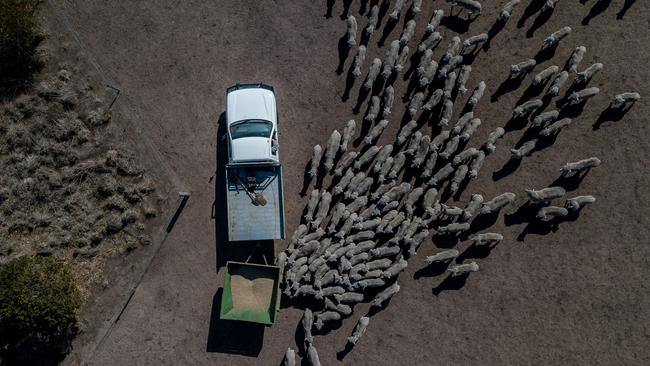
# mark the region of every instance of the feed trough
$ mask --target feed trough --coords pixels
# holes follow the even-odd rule
[[[280,268],[276,266],[227,261],[223,295],[221,300],[220,315],[221,319],[245,321],[269,325],[273,325],[280,303],[279,293],[280,273]]]

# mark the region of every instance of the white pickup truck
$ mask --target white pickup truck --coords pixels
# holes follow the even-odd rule
[[[285,239],[282,169],[279,159],[278,124],[276,101],[273,87],[260,83],[256,84],[237,84],[227,89],[226,100],[226,118],[228,149],[228,163],[226,167],[226,174],[229,241],[243,241]],[[263,200],[255,198],[263,196]]]

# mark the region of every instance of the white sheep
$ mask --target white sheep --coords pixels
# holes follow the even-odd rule
[[[491,214],[496,213],[506,206],[514,202],[516,198],[515,194],[510,192],[506,192],[493,198],[492,200],[485,202],[477,214],[480,215]]]
[[[372,161],[381,148],[377,146],[372,146],[361,155],[354,164],[354,168],[356,169],[360,169],[365,166]]]
[[[419,168],[424,161],[428,154],[430,147],[430,141],[431,143],[430,137],[427,135],[421,139],[417,148],[414,155],[414,158],[411,165],[412,168]]]
[[[381,164],[381,168],[378,177],[379,182],[384,182],[389,174],[392,168],[392,166],[394,162],[394,157],[390,156]]]
[[[460,49],[462,43],[460,37],[456,36],[454,36],[451,41],[448,45],[446,51],[443,55],[442,59],[442,63],[447,63],[453,56],[457,55]]]
[[[512,118],[516,119],[529,116],[530,115],[543,106],[543,101],[540,99],[533,99],[535,100],[530,100],[523,103],[517,106],[513,109]]]
[[[539,134],[544,137],[549,137],[555,135],[560,132],[560,130],[569,125],[570,125],[571,121],[573,121],[569,118],[564,118],[562,119],[554,122],[543,129],[541,130]]]
[[[340,150],[341,152],[345,152],[348,150],[348,146],[349,142],[354,134],[356,129],[356,122],[353,120],[349,120],[343,130],[343,132],[341,140]]]
[[[578,46],[578,47],[574,49],[573,53],[571,55],[567,65],[568,71],[572,73],[577,73],[578,68],[580,63],[583,59],[586,52],[586,47],[582,46]]]
[[[357,22],[355,17],[351,15],[347,17],[347,42],[348,46],[353,47],[351,46],[357,45],[356,44]]]
[[[488,153],[492,153],[496,150],[496,146],[495,145],[497,141],[505,135],[505,130],[501,127],[497,127],[496,129],[489,134],[487,140],[483,143],[482,148]]]
[[[474,46],[475,47],[482,44],[486,42],[489,38],[487,33],[482,33],[468,38],[464,41],[463,41],[461,53],[466,49]]]
[[[562,217],[568,215],[568,211],[565,207],[551,206],[541,207],[536,216],[536,218],[546,222],[555,218]]]
[[[408,252],[410,256],[415,256],[417,253],[417,251],[421,245],[428,236],[429,235],[429,231],[425,229],[423,229],[416,234],[411,238],[408,241],[409,249],[408,247]]]
[[[599,94],[600,90],[598,87],[590,87],[571,93],[567,99],[569,105],[574,104],[578,104],[584,102],[589,99]]]
[[[460,141],[460,137],[458,136],[454,136],[446,142],[445,148],[439,155],[440,158],[446,160],[450,158],[456,151],[459,145]]]
[[[360,148],[361,149],[365,148],[367,146],[375,143],[376,141],[381,135],[388,124],[388,120],[384,119],[379,122],[369,131],[367,136],[364,138],[363,143]]]
[[[418,46],[417,49],[417,53],[422,53],[429,49],[434,49],[439,44],[442,39],[443,38],[439,32],[433,32],[427,36]]]
[[[355,345],[361,337],[364,334],[369,323],[369,317],[365,316],[364,316],[359,319],[352,333],[352,335],[347,338],[347,342],[352,345]]]
[[[352,290],[363,290],[367,288],[375,288],[382,287],[385,285],[385,281],[383,279],[377,278],[368,278],[370,279],[366,279],[355,282],[350,288]]]
[[[393,10],[389,15],[389,19],[393,21],[396,21],[399,17],[404,6],[406,0],[397,0],[394,6]]]
[[[311,222],[311,226],[314,228],[320,227],[320,225],[329,212],[330,205],[332,200],[332,195],[328,192],[324,192],[321,196],[317,211],[313,221]]]
[[[633,104],[641,98],[640,94],[636,92],[625,92],[615,96],[611,104],[612,108],[619,109],[629,105]]]
[[[566,163],[561,167],[560,171],[565,174],[570,173],[578,173],[589,170],[600,165],[601,161],[596,157],[589,157],[591,158],[584,159],[579,161]]]
[[[362,181],[355,187],[351,197],[353,199],[355,199],[360,196],[366,195],[366,194],[370,189],[374,183],[374,179],[371,177],[367,177]]]
[[[352,72],[353,76],[357,77],[361,76],[361,69],[363,65],[365,59],[366,53],[366,46],[361,44],[358,48],[357,53],[354,60],[354,66]]]
[[[375,159],[373,167],[373,172],[378,173],[380,172],[383,165],[392,153],[394,149],[392,144],[387,144],[382,147],[375,157]]]
[[[594,63],[583,71],[577,73],[576,81],[580,83],[585,83],[592,79],[594,75],[601,71],[603,68],[603,64],[601,63]]]
[[[455,125],[451,130],[451,134],[455,135],[459,135],[465,127],[474,116],[474,112],[470,111],[461,116]]]
[[[448,163],[448,164],[438,170],[434,175],[427,183],[428,186],[435,187],[439,184],[447,179],[453,173],[455,169],[451,163]]]
[[[462,215],[464,210],[462,208],[455,206],[448,206],[444,204],[441,204],[441,214],[449,218],[454,218],[458,217]]]
[[[461,165],[457,167],[453,177],[452,178],[450,184],[450,193],[453,194],[457,193],[462,182],[463,182],[467,175],[469,169],[467,165]]]
[[[429,49],[427,49],[422,56],[419,61],[417,69],[416,68],[418,78],[421,78],[424,74],[426,69],[430,63],[432,59],[433,55],[433,50]]]
[[[309,346],[309,345],[313,344],[313,340],[312,331],[314,319],[313,317],[313,313],[310,308],[305,308],[301,323],[302,323],[305,340],[305,346]],[[295,354],[294,357],[295,359]]]
[[[381,197],[378,203],[380,207],[386,204],[391,201],[400,201],[405,195],[411,191],[411,184],[407,182],[404,182],[399,185],[392,188]]]
[[[403,271],[403,270],[407,268],[408,264],[406,260],[401,255],[400,258],[393,263],[390,267],[383,272],[382,277],[382,278],[386,279],[390,279],[393,278]]]
[[[500,22],[506,22],[511,16],[514,9],[520,2],[520,0],[511,0],[505,4],[500,12],[497,20]]]
[[[453,234],[457,236],[466,231],[470,229],[470,224],[466,222],[461,223],[455,222],[457,223],[451,223],[445,226],[441,226],[437,228],[438,233],[445,235]]]
[[[403,152],[399,152],[394,158],[393,163],[391,167],[391,169],[388,175],[388,179],[395,179],[397,178],[404,167],[406,160],[406,156]]]
[[[287,350],[283,359],[282,366],[294,366],[296,365],[295,356],[295,351],[289,347]]]
[[[512,64],[509,69],[510,71],[510,76],[514,78],[523,77],[528,73],[533,70],[537,63],[535,59],[529,59],[516,64]]]
[[[452,164],[456,166],[462,163],[464,163],[478,155],[479,151],[479,150],[473,147],[470,147],[457,154],[453,159]]]
[[[450,272],[452,277],[454,277],[468,274],[472,272],[476,272],[480,269],[477,263],[473,261],[473,262],[468,263],[464,264],[453,265],[451,266],[446,270]]]
[[[406,221],[406,216],[403,212],[399,212],[383,229],[382,233],[393,233],[397,227],[401,226],[402,222]]]
[[[373,307],[381,307],[382,304],[387,301],[393,296],[400,290],[400,286],[396,283],[388,287],[376,295],[376,296],[371,303],[372,308]]]
[[[559,116],[559,111],[555,110],[551,110],[542,113],[536,116],[533,120],[531,124],[531,127],[539,127],[544,126],[549,123],[556,120]]]
[[[334,130],[331,135],[327,143],[327,149],[325,153],[325,159],[324,166],[327,172],[330,172],[334,166],[334,159],[340,147],[341,139],[341,134],[336,130]]]
[[[311,223],[315,211],[320,198],[320,191],[317,189],[315,189],[311,191],[307,206],[307,210],[304,216],[304,218],[307,223]]]
[[[572,30],[570,26],[566,26],[553,33],[544,39],[543,44],[543,48],[553,47],[557,45],[559,42],[570,34]]]
[[[324,301],[325,309],[338,312],[339,313],[344,316],[348,316],[352,314],[352,309],[349,305],[343,304],[335,304],[334,302],[327,298],[326,297]]]
[[[520,160],[524,157],[529,155],[533,152],[537,145],[538,139],[534,139],[525,142],[517,149],[511,149],[511,158],[515,160]]]
[[[486,89],[486,83],[482,80],[473,91],[473,92],[467,103],[468,107],[471,109],[475,108],[477,104],[478,104],[484,93]]]
[[[446,262],[452,260],[460,255],[459,251],[455,249],[448,249],[450,250],[445,250],[435,254],[435,255],[431,256],[427,256],[424,261],[427,266],[432,264],[435,263]]]
[[[372,63],[370,67],[365,81],[363,85],[363,87],[367,90],[371,89],[375,81],[381,70],[382,62],[379,58],[374,58]]]
[[[483,150],[480,150],[477,154],[471,161],[469,165],[469,169],[468,176],[472,179],[476,179],[479,171],[483,164],[486,154]]]
[[[382,233],[383,233],[385,229],[390,223],[390,222],[398,216],[398,211],[396,210],[392,210],[383,215],[383,216],[380,223],[377,228],[377,232]]]
[[[351,303],[351,304],[363,302],[364,298],[364,295],[360,293],[354,292],[346,292],[342,294],[336,294],[334,295],[334,299],[339,303]]]
[[[468,12],[468,14],[472,15],[472,14],[476,13],[480,15],[482,8],[481,3],[475,0],[447,0],[447,4],[448,3],[453,6],[459,6],[461,7]]]
[[[356,213],[366,206],[368,202],[368,197],[366,196],[360,196],[357,198],[351,203],[346,206],[346,212],[345,216],[347,217],[351,216],[352,213]],[[356,220],[356,214],[355,216],[355,222]]]
[[[432,174],[436,164],[438,156],[438,153],[435,151],[431,151],[426,160],[424,168],[421,173],[421,177],[425,178],[429,178]]]
[[[426,29],[426,33],[428,34],[433,33],[440,24],[444,16],[444,11],[440,9],[438,9],[433,12],[431,17],[427,25]]]
[[[548,96],[554,97],[558,95],[559,95],[560,90],[566,82],[568,79],[569,74],[567,70],[562,70],[556,77],[553,82],[551,86],[548,90],[546,94]]]
[[[372,219],[376,217],[380,214],[380,210],[377,207],[375,203],[373,203],[362,211],[358,216],[358,222],[364,222]]]
[[[450,120],[451,120],[453,113],[453,109],[454,105],[452,100],[450,99],[444,99],[440,115],[441,115],[440,119],[438,122],[438,126],[443,127],[448,126]]]
[[[385,54],[383,61],[383,65],[382,76],[384,80],[388,79],[392,73],[396,62],[399,55],[400,47],[400,42],[397,40],[393,40],[389,46]]]
[[[380,97],[378,96],[372,96],[370,102],[370,103],[367,114],[364,118],[365,121],[372,123],[375,121],[380,111],[381,103]]]
[[[321,330],[326,322],[337,321],[341,319],[341,314],[337,312],[333,311],[324,311],[316,315],[316,319],[315,324],[316,329]],[[320,362],[318,360],[318,356],[313,345],[310,345],[308,353],[308,358],[312,365],[318,365],[320,366]],[[314,363],[314,358],[317,363]],[[314,354],[314,356],[311,355]]]
[[[295,247],[299,242],[299,241],[308,231],[308,226],[304,224],[300,224],[293,233],[289,243],[287,251],[289,252],[293,251]]]
[[[358,156],[358,153],[354,151],[350,151],[346,153],[345,153],[339,161],[334,173],[335,176],[342,176],[345,169],[347,173],[347,169],[352,166],[352,165]]]
[[[410,49],[407,45],[403,46],[401,51],[400,52],[394,67],[395,74],[397,75],[401,73],[407,61]]]
[[[468,124],[465,127],[463,131],[460,136],[459,135],[461,141],[466,141],[470,139],[471,137],[477,130],[481,124],[481,120],[478,118],[472,118]]]
[[[425,212],[426,213],[430,212],[431,208],[437,203],[436,196],[437,198],[438,193],[437,189],[433,187],[429,187],[424,194],[423,199],[422,197],[421,207]]]
[[[404,207],[407,213],[407,216],[410,217],[413,215],[414,207],[416,202],[422,197],[424,193],[424,189],[421,187],[417,187],[411,191],[407,196],[404,203]]]
[[[346,207],[344,203],[338,202],[334,207],[331,219],[330,220],[327,232],[331,234],[335,233],[336,232],[336,228],[340,222],[344,215]]]
[[[313,151],[311,160],[311,164],[310,169],[308,173],[312,179],[316,174],[317,174],[320,163],[322,156],[322,150],[321,146],[317,144],[313,147]]]
[[[579,211],[580,209],[588,204],[592,204],[596,201],[595,197],[590,195],[586,195],[582,196],[578,196],[571,198],[567,199],[565,205],[566,208],[571,211]]]
[[[493,233],[489,232],[487,233],[482,233],[473,235],[469,239],[472,243],[472,245],[486,245],[491,246],[497,244],[503,240],[503,235],[497,233]]]
[[[454,87],[456,83],[457,77],[457,73],[453,71],[448,74],[443,87],[443,94],[444,98],[449,99],[451,99]]]
[[[416,131],[411,137],[408,144],[407,148],[403,151],[405,155],[410,156],[408,157],[413,156],[418,147],[423,135],[420,131]]]
[[[457,87],[458,91],[461,96],[465,94],[468,90],[466,86],[466,84],[469,79],[472,69],[472,67],[468,65],[463,65],[460,70],[459,75],[457,79]]]
[[[457,55],[450,58],[446,64],[439,68],[438,73],[438,77],[442,78],[446,76],[448,78],[451,76],[450,71],[454,70],[463,64],[463,55]],[[454,74],[452,82],[447,82],[444,84],[452,83],[452,88],[456,81],[457,74]]]
[[[436,89],[432,94],[428,101],[427,101],[423,107],[423,110],[427,111],[431,111],[434,108],[442,101],[443,93],[444,93],[442,89]]]
[[[394,100],[394,90],[393,86],[389,86],[384,90],[383,95],[383,109],[382,116],[386,116],[390,115],[392,111],[392,107]]]
[[[533,85],[540,85],[545,83],[555,74],[559,71],[559,67],[555,65],[552,65],[543,70],[536,75],[533,80]]]
[[[339,195],[343,193],[349,185],[351,181],[355,175],[353,170],[351,168],[346,170],[346,173],[342,177],[333,190],[334,195]]]
[[[413,0],[411,11],[412,16],[415,16],[421,12],[422,0]]]
[[[555,186],[554,187],[550,187],[537,190],[526,189],[525,191],[531,202],[538,203],[547,203],[551,201],[556,198],[562,197],[566,192],[563,187]]]
[[[400,45],[405,46],[410,40],[413,36],[415,32],[416,23],[414,19],[412,19],[407,22],[400,38],[399,43]]]
[[[380,10],[378,5],[373,5],[369,12],[368,19],[367,27],[366,25],[365,31],[367,35],[372,35],[376,29],[378,23],[379,11]]]
[[[434,80],[436,72],[438,67],[438,63],[435,60],[431,60],[429,64],[425,69],[424,73],[423,74],[420,78],[418,83],[419,83],[420,88],[425,88]]]
[[[371,249],[370,253],[373,259],[378,258],[392,257],[400,253],[401,249],[399,246],[385,246],[383,247]]]
[[[478,194],[473,194],[470,199],[467,205],[463,210],[461,217],[461,221],[468,221],[475,216],[483,205],[484,199],[482,195]]]
[[[449,138],[451,134],[451,130],[443,130],[435,137],[433,139],[431,143],[431,150],[434,151],[439,151]]]
[[[421,92],[416,92],[412,97],[409,103],[408,108],[409,115],[411,119],[414,119],[418,112],[421,108],[423,104],[425,95]]]
[[[417,121],[415,120],[411,120],[401,128],[396,140],[396,141],[398,145],[402,145],[408,138],[418,126]]]

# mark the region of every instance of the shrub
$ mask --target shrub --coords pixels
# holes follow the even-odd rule
[[[75,333],[76,313],[81,303],[80,293],[75,284],[70,267],[54,257],[31,257],[25,256],[13,260],[0,269],[0,355],[7,364],[49,364],[61,359],[69,349],[70,342]]]

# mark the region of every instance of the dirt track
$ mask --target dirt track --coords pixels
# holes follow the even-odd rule
[[[650,4],[638,0],[620,21],[616,19],[624,1],[616,0],[584,25],[580,24],[595,2],[561,1],[551,17],[528,39],[525,33],[535,21],[534,14],[518,27],[528,1],[523,1],[508,24],[475,60],[470,85],[485,79],[489,90],[475,113],[484,121],[473,142],[481,141],[493,128],[507,123],[511,110],[531,81],[489,103],[490,97],[507,76],[507,65],[534,56],[546,34],[568,24],[575,29],[546,64],[562,65],[576,45],[585,45],[588,51],[582,66],[601,61],[606,67],[591,83],[602,90],[552,145],[525,159],[517,170],[503,177],[498,175],[523,130],[512,131],[499,143],[496,154],[489,156],[480,174],[461,196],[462,203],[475,191],[489,198],[505,191],[522,193],[524,188],[547,186],[557,178],[561,163],[596,155],[604,161],[569,194],[594,194],[599,201],[584,210],[576,221],[562,223],[557,230],[546,235],[537,227],[522,237],[526,222],[517,222],[517,216],[501,215],[493,228],[506,237],[486,258],[478,259],[482,271],[471,275],[464,286],[438,287],[444,276],[414,278],[425,256],[437,250],[429,240],[400,279],[401,291],[384,310],[373,317],[365,337],[344,359],[344,364],[603,364],[649,364],[650,310],[648,226],[648,169],[650,97],[648,59]],[[286,211],[288,234],[296,227],[306,200],[300,196],[305,166],[314,143],[323,143],[333,128],[341,128],[352,115],[360,81],[356,82],[346,103],[341,102],[346,77],[335,72],[339,59],[337,45],[346,28],[340,18],[342,1],[334,2],[333,17],[327,20],[325,2],[279,3],[268,1],[224,1],[217,5],[183,2],[107,2],[93,1],[61,1],[65,11],[85,44],[133,102],[150,135],[193,196],[121,318],[94,357],[91,364],[277,364],[288,346],[297,347],[294,338],[301,311],[283,308],[275,325],[263,330],[226,324],[215,319],[224,271],[217,271],[217,236],[211,210],[215,194],[214,181],[217,123],[224,108],[225,88],[237,82],[264,81],[276,87],[281,124],[281,153],[285,171]],[[338,329],[315,341],[323,364],[333,364],[357,318],[367,310],[362,306]],[[615,93],[638,90],[643,98],[619,121],[605,122],[596,131],[592,127]],[[487,7],[461,38],[487,31],[496,15],[496,6]],[[387,143],[396,132],[404,109],[400,104],[380,143]],[[425,22],[434,6],[450,10],[441,0],[425,6],[418,20],[418,40]],[[374,35],[366,62],[385,51],[374,47],[382,29]],[[401,98],[407,86],[400,80],[395,94]],[[398,38],[403,18],[387,40]],[[464,21],[447,24],[463,32]],[[354,50],[345,61],[346,72],[354,55]],[[74,353],[68,362],[75,364],[80,355]],[[350,10],[357,15],[359,6],[355,1]],[[361,29],[366,19],[358,17]],[[276,253],[285,244],[276,243]],[[453,34],[447,27],[443,35]]]

